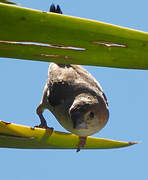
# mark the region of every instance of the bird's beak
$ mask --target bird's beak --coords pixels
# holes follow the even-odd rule
[[[76,129],[87,129],[87,126],[85,122],[82,118],[83,117],[79,117],[77,118],[73,119],[75,118],[72,119],[73,124],[73,128]]]
[[[85,122],[81,122],[83,123],[76,123],[76,127],[74,128],[79,129],[87,129],[87,126]]]
[[[73,128],[76,129],[87,129],[87,125],[84,120],[83,117],[83,115],[78,111],[73,111],[75,112],[71,112],[71,119],[73,124]]]

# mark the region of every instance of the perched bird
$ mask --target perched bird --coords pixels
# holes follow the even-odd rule
[[[44,128],[48,128],[46,121],[43,116],[43,112],[46,108],[51,111],[62,126],[69,131],[79,136],[80,138],[77,151],[79,151],[82,146],[83,148],[86,142],[86,137],[90,135],[95,134],[103,128],[107,122],[109,117],[109,113],[107,100],[103,91],[100,85],[92,75],[85,69],[81,66],[77,65],[72,65],[51,63],[49,67],[47,81],[43,92],[43,96],[39,105],[36,111],[39,116],[41,123],[38,127]],[[49,11],[61,13],[60,7],[52,5]]]

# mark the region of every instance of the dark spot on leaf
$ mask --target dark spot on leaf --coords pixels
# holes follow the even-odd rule
[[[12,124],[10,122],[0,121],[2,122],[6,125]]]
[[[31,139],[32,140],[36,138],[34,137],[19,136],[10,134],[0,133],[0,136],[13,138],[22,139]]]
[[[147,45],[147,43],[143,42],[142,45],[142,47],[146,47]]]
[[[21,17],[20,20],[25,21],[27,19],[25,17]]]
[[[12,50],[9,48],[0,46],[0,49],[8,50]]]
[[[70,57],[66,56],[57,55],[43,54],[38,54],[35,56],[39,56],[47,58],[54,58],[63,59],[67,60],[74,61],[74,59]]]

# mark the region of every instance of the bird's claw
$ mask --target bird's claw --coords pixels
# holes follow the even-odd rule
[[[46,124],[41,124],[33,127],[37,128],[41,128],[45,129],[50,130],[50,134],[52,134],[54,130],[54,128],[46,126],[48,125]]]
[[[36,126],[34,127],[42,128],[46,129],[49,128],[46,123],[40,123],[42,124]]]

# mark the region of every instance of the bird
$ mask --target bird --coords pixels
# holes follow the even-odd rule
[[[38,116],[39,116],[41,124],[37,127],[42,128],[49,128],[45,119],[43,115],[44,110],[47,109],[52,112],[52,113],[63,127],[70,132],[78,136],[79,136],[79,142],[77,148],[77,152],[79,152],[81,148],[85,147],[86,141],[88,136],[92,135],[98,132],[105,126],[108,121],[109,117],[109,112],[108,103],[106,97],[100,84],[86,69],[79,65],[67,64],[57,64],[52,62],[49,66],[47,80],[43,91],[43,95],[41,101],[36,110]],[[50,8],[50,12],[62,13],[59,4],[56,9],[53,3]],[[50,129],[53,131],[53,128]]]

